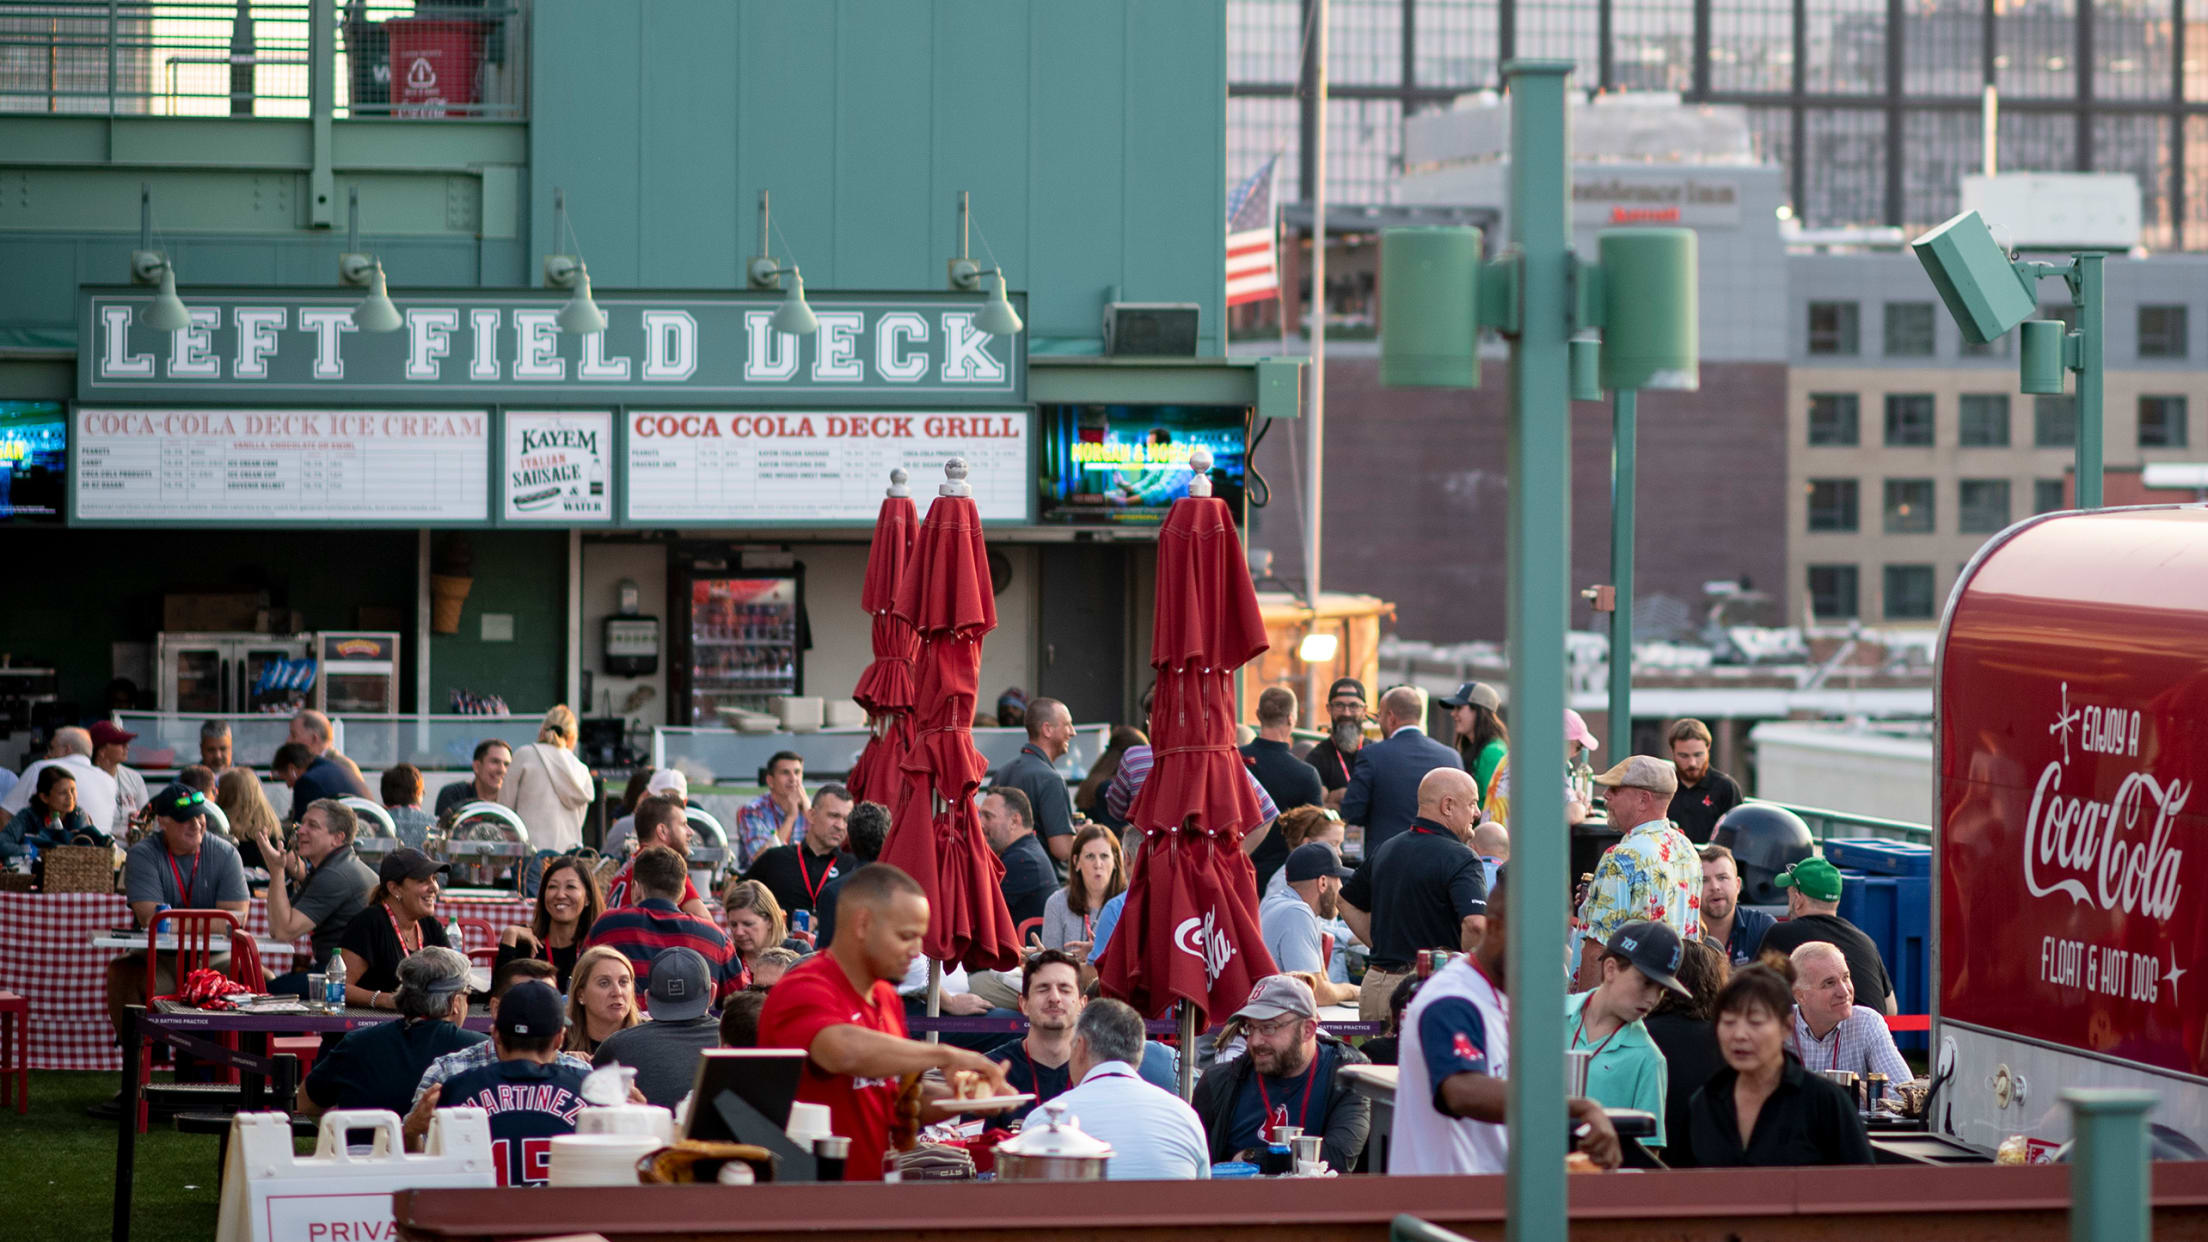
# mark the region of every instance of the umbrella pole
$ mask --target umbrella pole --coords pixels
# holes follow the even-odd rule
[[[1178,1061],[1180,1097],[1185,1101],[1192,1099],[1195,1074],[1196,1042],[1196,1011],[1192,1003],[1186,1000],[1177,1001],[1178,1007],[1180,1048]]]
[[[925,1008],[926,1016],[932,1019],[941,1015],[943,963],[931,960],[929,967],[929,982]],[[927,1042],[939,1042],[939,1032],[931,1029],[926,1035]]]

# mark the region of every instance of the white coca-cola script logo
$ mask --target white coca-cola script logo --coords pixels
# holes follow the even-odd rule
[[[2137,756],[2140,713],[2090,707],[2071,709],[2064,682],[2062,704],[2050,734],[2060,736],[2065,753],[2044,768],[2031,800],[2023,840],[2026,885],[2034,897],[2063,893],[2077,903],[2163,920],[2173,914],[2179,897],[2182,850],[2170,846],[2174,823],[2192,792],[2191,783],[2174,778],[2164,782],[2144,772],[2128,772],[2106,801],[2062,794],[2063,781],[2070,759],[2070,729],[2080,728],[2086,751],[2119,756]]]
[[[1224,931],[1217,926],[1215,909],[1201,916],[1188,918],[1176,927],[1173,940],[1176,948],[1195,957],[1204,964],[1208,983],[1215,983],[1236,950]]]

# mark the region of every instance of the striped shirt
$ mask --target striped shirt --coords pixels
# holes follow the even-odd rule
[[[1154,764],[1153,747],[1146,745],[1130,746],[1123,754],[1120,766],[1105,794],[1106,806],[1113,816],[1125,820]],[[1269,822],[1279,815],[1279,807],[1245,765],[1241,769],[1256,798],[1263,822]]]
[[[1790,1044],[1806,1070],[1820,1074],[1834,1069],[1864,1075],[1875,1073],[1887,1075],[1889,1093],[1896,1086],[1913,1081],[1915,1076],[1900,1053],[1882,1014],[1866,1006],[1857,1005],[1821,1039],[1812,1034],[1798,1006],[1794,1009]]]
[[[462,1049],[442,1055],[429,1064],[414,1094],[414,1103],[418,1104],[428,1090],[439,1087],[457,1075],[497,1063],[499,1058],[493,1041],[487,1039]],[[561,1052],[560,1061],[588,1073],[592,1067],[588,1060],[573,1053]]]
[[[748,972],[726,934],[712,922],[689,916],[665,898],[649,897],[636,904],[604,912],[595,921],[583,947],[585,951],[602,945],[616,948],[629,958],[635,971],[635,991],[640,1005],[645,1003],[652,959],[670,947],[688,947],[701,953],[716,981],[716,998],[722,998],[748,985]]]

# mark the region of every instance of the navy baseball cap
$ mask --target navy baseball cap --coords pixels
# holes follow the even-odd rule
[[[1328,699],[1347,696],[1363,702],[1368,697],[1362,682],[1354,678],[1344,677],[1333,682],[1329,690]]]
[[[1683,956],[1682,938],[1668,924],[1650,920],[1638,920],[1623,925],[1610,937],[1605,947],[1607,952],[1622,955],[1651,980],[1679,995],[1691,998],[1691,992],[1675,977]]]
[[[514,985],[500,998],[495,1023],[501,1034],[534,1037],[561,1034],[566,1026],[566,1017],[559,994],[547,983],[537,980],[525,980]]]
[[[699,1017],[709,1009],[713,998],[713,988],[707,961],[697,950],[683,946],[674,946],[661,951],[651,962],[648,986],[648,1008],[653,1020],[682,1021]]]
[[[1331,846],[1323,842],[1307,842],[1290,853],[1285,865],[1287,881],[1291,883],[1301,882],[1328,876],[1345,879],[1355,875],[1354,871],[1344,866]]]

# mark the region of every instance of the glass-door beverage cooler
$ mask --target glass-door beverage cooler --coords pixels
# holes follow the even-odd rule
[[[733,726],[732,711],[743,710],[768,714],[776,697],[798,694],[803,683],[802,566],[792,563],[772,569],[746,568],[735,554],[692,556],[681,562],[675,601],[679,612],[675,628],[686,649],[674,663],[680,683],[677,719],[692,726]]]

